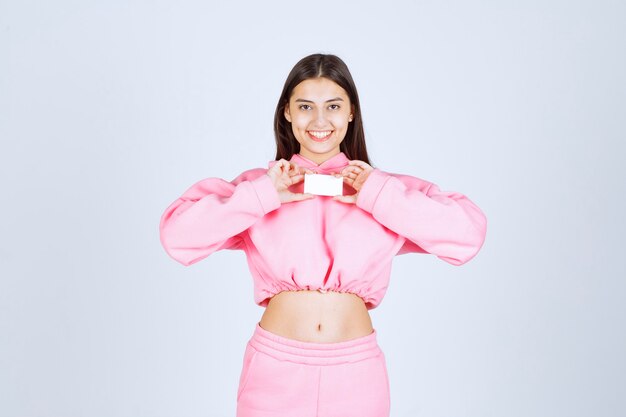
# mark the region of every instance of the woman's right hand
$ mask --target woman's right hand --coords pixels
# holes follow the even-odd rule
[[[266,174],[269,176],[278,193],[281,203],[284,203],[314,198],[315,195],[308,193],[293,193],[287,189],[292,185],[298,183],[304,180],[304,174],[306,173],[313,174],[311,170],[299,166],[295,163],[284,159],[279,159],[272,167],[268,169]]]

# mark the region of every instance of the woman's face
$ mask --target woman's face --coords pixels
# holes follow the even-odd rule
[[[300,154],[306,158],[320,164],[340,152],[340,145],[346,134],[349,124],[352,119],[353,110],[347,92],[334,81],[322,77],[305,80],[298,84],[294,89],[284,112],[284,116],[291,124],[293,133],[300,146]]]

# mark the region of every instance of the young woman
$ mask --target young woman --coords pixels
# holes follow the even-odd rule
[[[209,178],[196,183],[166,209],[160,221],[161,242],[169,255],[184,265],[192,265],[219,249],[239,249],[245,251],[254,283],[254,301],[265,309],[245,349],[237,396],[237,417],[387,417],[390,411],[390,389],[385,358],[368,312],[379,305],[387,289],[392,259],[395,255],[412,252],[432,254],[453,265],[461,265],[474,257],[484,242],[487,220],[478,207],[461,193],[441,191],[437,185],[412,176],[390,173],[371,166],[367,155],[358,94],[350,73],[344,62],[335,55],[314,54],[301,59],[288,74],[275,114],[276,158],[265,168],[249,169],[230,182],[217,178]],[[303,193],[305,174],[324,174],[342,178],[343,193],[332,196]]]

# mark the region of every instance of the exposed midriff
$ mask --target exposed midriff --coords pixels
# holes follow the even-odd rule
[[[345,341],[369,335],[373,332],[373,328],[370,316],[364,302],[360,297],[353,293],[329,291],[325,292],[314,290],[301,290],[297,291],[282,291],[271,298],[259,323],[262,328],[275,334],[288,338],[306,342],[329,343]]]

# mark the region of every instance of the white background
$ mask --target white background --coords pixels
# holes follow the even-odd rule
[[[413,175],[467,195],[488,215],[488,237],[478,257],[458,268],[431,256],[414,254],[396,257],[387,296],[371,316],[390,369],[393,417],[436,417],[623,416],[626,412],[626,327],[624,159],[626,8],[621,1],[342,1],[219,2],[201,1],[0,1],[0,415],[20,417],[233,416],[243,349],[263,311],[252,301],[252,282],[242,251],[222,251],[188,268],[167,257],[159,242],[158,221],[165,208],[196,181],[210,176],[231,180],[246,168],[267,167],[275,152],[272,124],[276,102],[288,72],[301,57],[318,52],[337,54],[348,64],[360,93],[368,147],[373,165],[387,171]]]

